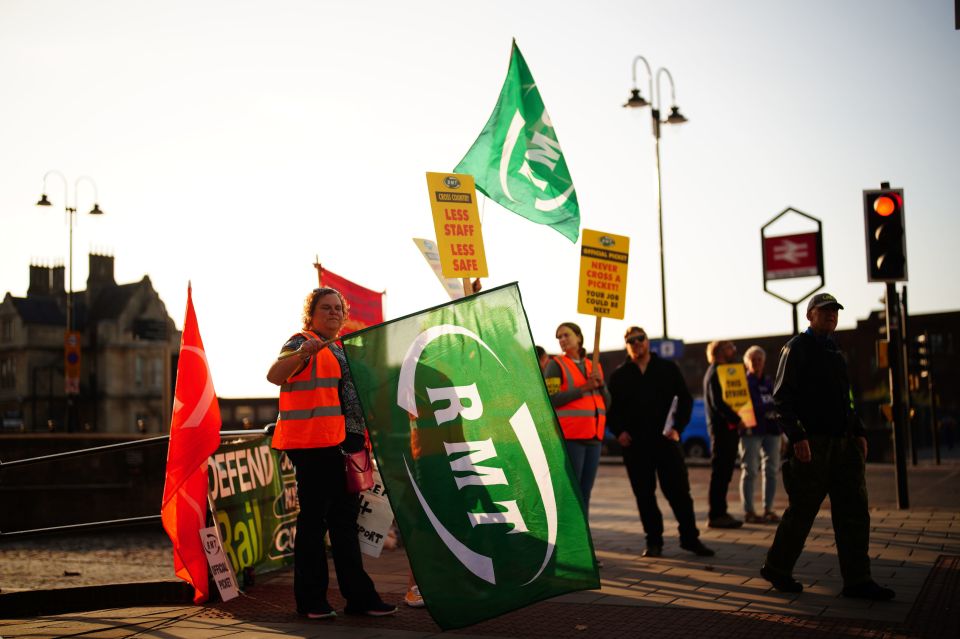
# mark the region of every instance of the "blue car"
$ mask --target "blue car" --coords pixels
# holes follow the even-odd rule
[[[706,423],[704,403],[702,399],[695,399],[693,405],[691,419],[681,435],[681,443],[688,458],[708,458],[710,454],[710,440]]]
[[[681,435],[681,443],[687,457],[697,459],[710,457],[710,440],[707,429],[703,399],[694,399],[692,410],[691,419]],[[620,455],[620,447],[615,436],[607,429],[604,442],[606,455]]]

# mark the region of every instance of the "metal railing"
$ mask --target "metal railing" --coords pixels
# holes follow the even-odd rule
[[[83,523],[14,531],[0,531],[0,542],[13,539],[20,539],[54,533],[73,532],[84,532],[121,527],[160,523],[161,514]],[[10,461],[0,461],[0,473],[7,469],[35,464],[82,457],[96,454],[141,448],[168,441],[169,435],[160,436],[52,454]],[[273,433],[275,423],[270,423],[260,430],[238,430],[220,431],[221,440],[241,437],[254,438],[267,436]]]

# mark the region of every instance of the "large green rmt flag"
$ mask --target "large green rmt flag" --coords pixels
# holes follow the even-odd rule
[[[514,40],[508,73],[495,108],[479,137],[453,172],[474,175],[477,189],[504,207],[534,222],[550,226],[575,243],[579,235],[580,215],[576,192],[552,122],[545,108],[536,84]]]
[[[512,284],[349,335],[342,341],[363,407],[379,466],[406,546],[414,575],[433,618],[444,629],[463,627],[565,592],[600,587],[587,521],[537,361],[518,287]]]

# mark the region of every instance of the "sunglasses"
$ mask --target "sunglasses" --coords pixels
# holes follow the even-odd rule
[[[626,339],[626,344],[636,344],[644,342],[647,338],[646,335],[641,334],[639,335],[633,336]]]

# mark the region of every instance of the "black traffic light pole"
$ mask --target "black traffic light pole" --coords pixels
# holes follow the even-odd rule
[[[930,412],[931,428],[933,439],[935,463],[938,467],[941,463],[940,436],[936,410],[936,397],[932,370],[930,370],[927,377],[930,402]]]
[[[898,505],[900,509],[909,509],[906,456],[907,439],[906,432],[908,421],[906,404],[903,400],[903,375],[904,367],[900,319],[899,297],[894,282],[887,282],[885,296],[889,362],[889,377],[893,420],[895,463],[897,487]]]
[[[901,370],[901,380],[904,390],[905,411],[907,416],[907,434],[912,466],[918,466],[918,453],[917,430],[914,418],[913,399],[911,395],[910,372],[910,363],[908,355],[908,346],[911,339],[908,306],[908,289],[905,283],[900,290],[901,330],[901,345],[903,352],[903,360],[904,364]]]
[[[889,381],[891,397],[891,411],[893,420],[895,464],[898,504],[900,510],[909,508],[906,454],[908,443],[907,430],[909,421],[904,396],[906,363],[904,355],[902,318],[899,295],[896,288],[896,280],[906,280],[905,241],[903,237],[902,198],[900,199],[897,213],[900,217],[900,236],[882,235],[882,228],[877,229],[875,240],[888,242],[878,250],[872,248],[870,223],[867,224],[868,278],[872,281],[885,281],[886,322],[889,360]],[[897,248],[897,242],[903,254],[890,261],[884,260],[884,256],[873,253]],[[889,181],[880,184],[880,190],[890,190]],[[864,210],[869,221],[870,211]],[[896,236],[892,245],[888,241]],[[874,273],[874,266],[879,272]]]

